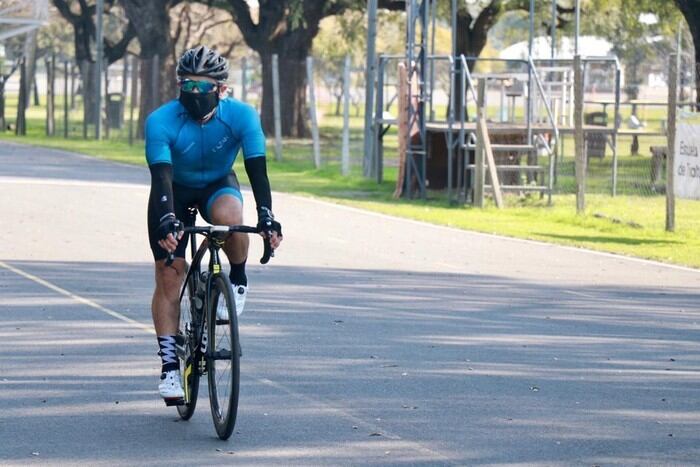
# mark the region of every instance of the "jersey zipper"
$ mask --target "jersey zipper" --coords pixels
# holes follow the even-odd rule
[[[203,132],[204,124],[200,122],[200,156],[201,166],[200,175],[202,184],[204,184],[205,179],[204,172],[205,167],[204,160],[204,141]]]

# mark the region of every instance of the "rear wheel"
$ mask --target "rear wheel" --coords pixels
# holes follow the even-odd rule
[[[199,364],[201,357],[195,338],[196,326],[195,316],[197,316],[196,308],[196,299],[194,295],[194,281],[191,275],[184,285],[181,296],[179,326],[176,338],[176,349],[180,367],[181,383],[185,393],[185,404],[177,406],[178,413],[182,419],[187,420],[192,416],[195,410],[198,394],[200,373]]]
[[[214,423],[218,436],[224,440],[229,438],[234,428],[237,414],[239,392],[240,364],[240,351],[237,319],[231,286],[229,279],[224,274],[217,274],[211,281],[211,291],[207,316],[208,347],[207,356],[208,381],[211,410]]]

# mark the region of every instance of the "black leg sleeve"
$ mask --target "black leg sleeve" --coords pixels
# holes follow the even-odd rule
[[[244,162],[246,171],[248,175],[256,202],[257,209],[265,207],[271,210],[272,208],[270,185],[266,169],[266,158],[263,156],[246,159]]]
[[[172,178],[172,165],[165,163],[159,163],[150,166],[151,178],[151,187],[149,199],[149,207],[159,224],[165,217],[174,216],[174,208]]]

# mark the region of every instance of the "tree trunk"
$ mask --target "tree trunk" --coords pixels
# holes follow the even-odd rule
[[[463,54],[468,57],[478,57],[485,46],[487,41],[488,30],[495,22],[498,13],[498,9],[492,7],[488,7],[482,11],[473,27],[470,26],[474,19],[466,12],[460,12],[457,16],[457,55]],[[470,70],[473,70],[474,62],[468,62]]]
[[[38,32],[37,28],[28,34],[28,35],[24,45],[24,50],[26,74],[25,105],[25,107],[29,107],[32,93],[32,86],[35,82],[36,64],[37,38]]]
[[[95,107],[96,103],[95,88],[95,74],[96,68],[93,62],[86,60],[78,60],[78,66],[81,79],[81,92],[83,100],[83,120],[89,124],[94,124],[95,120]]]
[[[457,56],[463,55],[466,57],[478,57],[486,45],[488,32],[490,28],[496,21],[500,12],[500,4],[496,5],[492,5],[483,9],[475,22],[470,14],[463,10],[459,11],[457,17],[457,29],[456,34]],[[460,83],[462,78],[461,67],[458,61],[457,65],[455,97],[456,95],[456,115],[459,116],[463,111],[468,118],[468,111],[465,102],[465,96],[462,96],[462,92]],[[471,73],[474,69],[475,61],[467,61],[467,65]],[[465,92],[469,93],[468,88]]]
[[[169,54],[165,56],[166,61],[164,65],[161,57],[157,55],[146,59],[141,59],[139,74],[139,87],[141,90],[139,98],[139,116],[136,134],[138,138],[144,139],[144,129],[145,120],[150,113],[164,103],[176,97],[175,65],[172,59],[172,55]]]
[[[307,83],[306,68],[306,57],[308,53],[308,49],[300,53],[291,54],[282,47],[259,52],[263,69],[262,78],[263,76],[262,114],[261,118],[264,131],[268,134],[274,133],[274,109],[272,79],[272,55],[277,52],[279,57],[280,89],[280,110],[282,117],[282,136],[308,137],[310,133],[307,123],[308,115],[306,101],[306,87]]]
[[[47,88],[46,111],[46,136],[54,136],[55,132],[55,55],[52,54],[51,56],[46,58],[45,62],[47,74]]]
[[[144,138],[144,121],[152,111],[167,101],[176,97],[177,91],[175,72],[176,66],[175,59],[174,44],[170,34],[170,21],[169,12],[173,0],[154,0],[150,1],[132,0],[125,0],[123,3],[128,20],[134,25],[141,48],[141,55],[140,88],[142,89],[139,112],[139,119],[137,127],[137,137]]]

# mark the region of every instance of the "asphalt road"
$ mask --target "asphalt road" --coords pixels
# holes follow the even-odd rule
[[[285,229],[285,242],[270,266],[261,267],[251,258],[249,303],[241,322],[243,350],[240,410],[235,433],[227,443],[217,439],[213,428],[205,388],[193,420],[183,422],[157,396],[159,361],[148,308],[154,279],[145,228],[148,170],[45,149],[1,143],[0,148],[0,340],[0,465],[190,465],[194,464],[321,465],[684,465],[700,463],[700,272],[568,248],[470,233],[377,215],[293,196],[274,194],[274,208]],[[260,256],[261,246],[254,240],[251,257]]]

